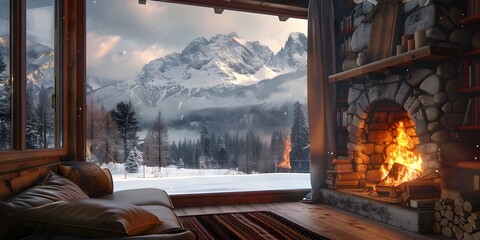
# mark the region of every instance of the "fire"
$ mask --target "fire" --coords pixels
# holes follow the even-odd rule
[[[384,164],[381,169],[383,175],[383,179],[379,185],[396,186],[404,182],[413,180],[421,176],[423,171],[421,167],[422,161],[421,157],[417,154],[410,150],[415,146],[412,140],[407,134],[404,127],[403,122],[399,122],[397,128],[397,137],[395,138],[393,151],[388,154],[387,159],[388,164],[386,165]],[[395,163],[397,167],[392,175],[390,172]],[[401,168],[401,171],[398,170],[398,166],[405,166]]]
[[[281,168],[288,169],[290,170],[291,169],[290,160],[291,142],[291,136],[289,135],[288,134],[285,143],[285,144],[282,161],[277,166]]]

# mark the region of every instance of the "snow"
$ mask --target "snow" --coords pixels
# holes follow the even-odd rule
[[[247,175],[239,171],[228,169],[190,169],[178,168],[174,166],[162,167],[160,177],[154,177],[157,173],[155,167],[145,167],[145,178],[144,175],[144,168],[141,166],[138,173],[129,173],[125,176],[123,164],[110,164],[100,166],[103,168],[109,168],[112,173],[115,191],[142,188],[157,188],[165,190],[169,195],[180,194],[205,193],[234,192],[269,190],[302,189],[307,189],[311,188],[310,181],[310,177],[308,173],[283,173],[251,174]]]

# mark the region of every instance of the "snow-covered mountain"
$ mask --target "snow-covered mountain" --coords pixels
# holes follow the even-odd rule
[[[136,106],[145,109],[171,105],[177,108],[186,107],[190,109],[197,109],[221,106],[228,106],[232,104],[237,106],[279,101],[284,101],[296,91],[306,92],[306,73],[307,43],[305,35],[301,33],[292,33],[281,50],[275,54],[271,51],[269,47],[256,41],[247,41],[234,32],[227,35],[219,34],[208,40],[204,38],[197,38],[187,45],[184,50],[179,53],[173,53],[161,58],[153,60],[145,65],[136,78],[129,81],[117,81],[91,76],[87,80],[87,94],[108,109],[114,107],[119,101],[131,101]]]

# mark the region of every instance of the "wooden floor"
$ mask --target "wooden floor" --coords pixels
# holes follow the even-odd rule
[[[215,206],[199,207],[179,208],[175,210],[178,216],[233,212],[250,211],[260,211],[264,210],[274,212],[300,225],[329,238],[343,240],[366,239],[370,240],[375,239],[403,239],[446,239],[439,235],[431,234],[427,235],[417,234],[375,221],[322,204],[310,204],[298,202],[285,202],[281,203],[254,204],[244,205],[235,205]]]

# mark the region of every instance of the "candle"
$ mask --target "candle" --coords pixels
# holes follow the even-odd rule
[[[415,49],[417,49],[426,46],[426,31],[424,30],[419,30],[414,33],[415,45]]]
[[[415,39],[409,39],[408,41],[407,50],[410,51],[414,50],[415,48]]]
[[[409,36],[407,35],[403,35],[401,38],[401,45],[407,46],[407,43],[409,39]]]

